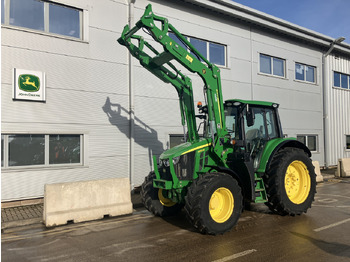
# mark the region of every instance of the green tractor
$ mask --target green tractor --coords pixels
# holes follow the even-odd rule
[[[146,208],[156,216],[167,216],[177,214],[183,207],[191,224],[200,232],[206,234],[222,234],[232,229],[238,221],[245,202],[265,203],[273,212],[283,215],[300,215],[311,207],[316,190],[316,177],[312,163],[310,150],[294,138],[284,138],[278,112],[278,104],[269,102],[251,101],[235,99],[224,101],[222,97],[220,69],[209,61],[180,33],[164,18],[154,14],[151,5],[148,5],[144,14],[132,29],[126,25],[118,42],[127,47],[133,56],[140,61],[141,65],[166,83],[173,85],[178,93],[182,123],[187,130],[185,134],[186,142],[161,153],[158,161],[153,156],[154,170],[145,179],[141,190],[142,200]],[[172,61],[176,61],[190,72],[195,73],[203,80],[205,105],[197,104],[199,114],[196,116],[191,79],[179,70]],[[203,134],[199,135],[196,122],[196,117],[204,123]],[[136,34],[141,28],[152,40],[146,41],[143,36]],[[158,51],[151,43],[161,44],[162,52]]]

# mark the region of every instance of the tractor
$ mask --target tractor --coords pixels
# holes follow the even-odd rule
[[[172,85],[177,91],[182,124],[185,131],[184,142],[163,152],[158,160],[153,156],[154,170],[149,173],[141,187],[142,202],[146,208],[156,216],[167,216],[174,215],[184,209],[186,216],[192,225],[201,233],[215,235],[230,231],[237,223],[246,203],[265,203],[273,213],[293,216],[302,214],[310,208],[316,192],[316,177],[310,151],[305,145],[294,138],[284,137],[278,112],[279,104],[270,102],[235,99],[223,100],[221,83],[220,68],[211,62],[203,55],[165,18],[154,14],[152,6],[148,4],[143,15],[133,28],[126,25],[118,42],[126,47],[142,66],[163,81]],[[188,70],[190,74],[197,74],[203,82],[204,104],[198,103],[195,107],[191,78],[180,71],[184,69]],[[204,128],[198,129],[196,118],[198,118]],[[137,32],[141,29],[146,33],[146,38]]]

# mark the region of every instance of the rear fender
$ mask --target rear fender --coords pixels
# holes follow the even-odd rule
[[[268,168],[275,153],[284,148],[289,147],[302,149],[310,158],[312,154],[309,149],[302,143],[296,140],[296,138],[279,138],[271,140],[266,144],[266,145],[263,152],[260,163],[259,167],[256,172],[259,173],[265,173]]]

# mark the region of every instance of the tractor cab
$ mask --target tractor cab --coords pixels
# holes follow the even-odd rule
[[[258,168],[263,151],[266,144],[269,141],[276,138],[282,138],[283,135],[277,110],[279,105],[275,103],[255,101],[235,100],[227,100],[224,105],[226,126],[229,134],[230,134],[235,150],[234,151],[244,155],[244,159],[248,162],[252,161],[254,166],[254,171]]]

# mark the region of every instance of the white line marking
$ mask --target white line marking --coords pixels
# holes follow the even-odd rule
[[[119,251],[114,253],[116,255],[120,255],[131,250],[136,249],[146,248],[150,248],[154,247],[154,245],[144,244],[145,245],[140,245],[132,247],[125,248]]]
[[[337,208],[350,208],[350,206],[344,206],[346,205],[342,206],[335,206],[325,205],[321,205],[313,204],[312,207],[322,207]]]
[[[331,194],[327,194],[317,193],[316,196],[323,195],[328,196],[339,197],[346,198],[350,198],[350,196],[337,195]]]
[[[323,230],[331,228],[342,224],[348,222],[350,222],[350,218],[348,219],[347,219],[340,221],[336,223],[330,224],[330,225],[315,229],[314,230],[315,232],[319,232]]]
[[[20,248],[9,248],[6,250],[11,251],[17,251],[31,249],[36,249],[40,248],[39,249],[43,247],[48,245],[52,245],[54,243],[58,241],[60,241],[60,239],[55,239],[57,240],[54,240],[50,242],[45,243],[40,245],[32,246]]]
[[[229,256],[213,261],[211,262],[224,262],[235,259],[239,257],[241,257],[252,253],[258,251],[254,249],[250,249],[252,250],[247,250],[233,255]]]

